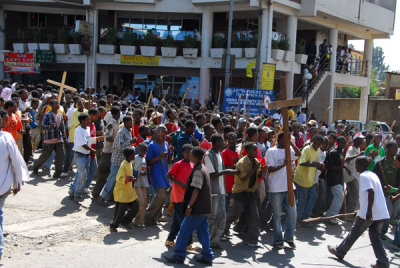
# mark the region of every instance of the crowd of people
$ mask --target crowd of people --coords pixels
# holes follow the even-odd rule
[[[308,118],[304,109],[296,115],[293,108],[289,108],[291,162],[296,199],[294,206],[289,205],[287,165],[281,112],[276,111],[274,116],[262,115],[251,117],[235,112],[219,112],[210,104],[190,107],[169,101],[132,99],[130,103],[116,95],[107,95],[92,91],[73,92],[66,90],[62,96],[49,85],[24,85],[3,80],[0,101],[0,118],[1,126],[0,145],[15,148],[11,153],[19,156],[9,161],[25,170],[30,167],[34,176],[39,176],[54,164],[53,178],[59,180],[71,180],[68,196],[78,204],[90,196],[102,206],[116,205],[109,231],[117,232],[121,225],[126,228],[146,228],[168,220],[168,215],[172,214],[170,231],[165,246],[174,247],[174,256],[166,256],[167,262],[184,263],[187,250],[193,249],[193,233],[195,229],[202,249],[197,261],[212,265],[215,250],[222,250],[221,241],[229,241],[233,232],[252,248],[257,248],[261,229],[273,230],[273,247],[296,249],[295,232],[297,227],[311,228],[315,225],[304,220],[311,217],[336,215],[342,213],[359,212],[343,219],[331,218],[326,223],[336,225],[345,220],[355,222],[347,237],[339,247],[328,247],[331,253],[341,260],[364,230],[368,229],[377,260],[376,267],[388,267],[389,263],[381,239],[386,239],[390,224],[397,226],[394,243],[400,246],[400,239],[398,219],[400,214],[400,157],[399,153],[400,137],[382,139],[382,133],[361,133],[353,131],[353,126],[345,122],[337,124],[334,130],[319,126],[316,120]],[[13,188],[10,183],[1,186],[8,188],[5,197],[11,188],[17,192],[26,176],[15,173]],[[1,144],[3,135],[13,144]],[[0,209],[4,203],[0,196]]]

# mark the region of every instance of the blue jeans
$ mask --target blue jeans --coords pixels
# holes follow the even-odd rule
[[[375,221],[367,221],[357,216],[350,231],[350,232],[347,236],[342,242],[336,249],[339,257],[344,257],[353,245],[362,234],[368,229],[370,241],[372,245],[374,253],[377,259],[377,263],[376,264],[380,267],[389,267],[389,262],[384,248],[382,242],[380,238],[381,231],[383,224],[383,220]]]
[[[394,244],[398,246],[399,248],[400,246],[400,221],[399,221],[396,228],[394,238]]]
[[[296,183],[296,188],[298,200],[297,205],[297,221],[301,221],[307,218],[311,215],[311,213],[316,201],[316,189],[315,184],[312,186],[308,188],[302,187],[297,184]]]
[[[294,236],[296,221],[296,205],[292,206],[289,205],[288,196],[288,192],[280,192],[276,193],[269,193],[269,198],[273,211],[274,240],[274,244],[278,243],[283,242],[281,218],[282,214],[282,209],[285,209],[287,215],[287,219],[284,234],[284,239],[292,242]]]
[[[108,201],[111,200],[111,196],[113,195],[113,190],[116,182],[116,178],[119,168],[120,167],[113,164],[111,164],[109,176],[108,176],[106,184],[101,195],[102,198]]]
[[[4,246],[3,233],[3,213],[4,215],[3,209],[6,197],[7,197],[7,195],[3,195],[5,196],[0,197],[0,258],[2,255]]]
[[[214,257],[214,253],[210,247],[210,241],[207,216],[189,215],[191,216],[185,216],[179,231],[174,250],[174,257],[181,260],[184,260],[186,256],[186,247],[188,243],[192,236],[192,234],[196,229],[198,239],[202,247],[201,256],[208,261],[212,261]]]
[[[68,173],[69,168],[71,165],[74,157],[74,153],[72,149],[73,149],[74,143],[72,142],[68,142],[68,146],[66,150],[65,149],[64,161],[64,165],[63,172]]]
[[[90,160],[89,169],[85,186],[85,188],[89,188],[90,185],[94,177],[98,166],[97,163],[97,157],[93,157],[95,158],[90,158]]]
[[[54,151],[53,151],[51,155],[45,163],[44,166],[49,169],[50,169],[51,166],[54,160],[56,155]]]
[[[344,192],[343,185],[339,184],[338,185],[332,186],[331,185],[330,190],[333,196],[333,200],[332,201],[329,209],[326,213],[326,216],[330,216],[337,215],[341,209],[344,198]]]
[[[182,223],[185,216],[184,214],[186,209],[185,203],[184,202],[180,202],[178,203],[174,203],[174,212],[170,230],[167,240],[170,241],[174,241],[178,234]],[[192,243],[192,238],[191,236],[189,243],[188,241],[188,245]]]
[[[75,153],[74,156],[76,163],[77,170],[76,174],[75,179],[71,185],[70,187],[70,191],[69,192],[70,196],[79,197],[83,194],[85,186],[89,168],[90,160],[90,155],[86,156],[81,154]]]
[[[387,197],[385,197],[386,203],[387,208],[390,216],[390,219],[385,220],[382,229],[382,234],[386,234],[389,228],[390,220],[391,219],[396,219],[399,217],[400,207],[400,199],[393,201],[392,201]]]

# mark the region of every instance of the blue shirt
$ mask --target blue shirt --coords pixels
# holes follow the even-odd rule
[[[183,159],[183,155],[182,148],[184,144],[193,144],[192,141],[191,136],[185,132],[184,131],[180,133],[177,139],[177,144],[176,148],[175,148],[178,159],[181,160]]]
[[[168,171],[168,159],[163,158],[152,165],[151,169],[150,178],[153,188],[157,189],[158,188],[165,188],[170,187],[170,183],[166,176]],[[167,142],[164,142],[164,150],[163,146],[153,141],[148,146],[146,158],[148,162],[152,159],[157,157],[165,151],[168,152],[168,156],[170,155],[170,151]]]

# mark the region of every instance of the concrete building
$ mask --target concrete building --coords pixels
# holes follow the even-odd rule
[[[63,70],[69,71],[67,82],[76,87],[113,87],[117,90],[136,90],[146,94],[150,90],[161,95],[159,76],[164,75],[164,89],[169,86],[173,97],[183,96],[186,86],[190,88],[189,99],[203,103],[209,98],[216,98],[219,81],[224,79],[225,59],[211,48],[226,47],[225,40],[216,36],[226,36],[228,29],[229,0],[18,0],[1,0],[0,5],[0,51],[21,53],[38,50],[56,50],[55,60],[40,64],[41,74],[19,74],[4,72],[5,68],[1,65],[0,78],[8,77],[26,82],[42,81],[48,77],[59,81]],[[234,4],[233,35],[237,37],[235,44],[245,49],[231,50],[235,57],[231,65],[232,78],[229,86],[253,88],[254,80],[246,77],[246,68],[250,60],[256,58],[254,37],[260,37],[260,67],[263,62],[276,64],[274,93],[279,99],[279,76],[285,75],[287,80],[287,94],[289,98],[294,97],[302,84],[304,62],[294,54],[300,52],[309,54],[309,58],[319,54],[319,46],[325,38],[333,46],[329,67],[319,73],[315,82],[307,91],[308,107],[317,114],[333,104],[334,88],[341,86],[362,86],[360,119],[365,121],[370,79],[373,42],[374,38],[388,38],[393,32],[396,4],[395,0],[262,0],[261,6],[259,0],[235,0]],[[346,44],[351,39],[365,39],[362,73],[336,73],[336,46]],[[73,32],[77,21],[88,23],[88,35],[79,40]],[[287,42],[286,53],[280,53],[271,47],[279,41]],[[307,40],[306,51],[296,51],[296,45],[302,40]],[[190,42],[197,52],[190,54],[185,48]],[[136,49],[119,47],[129,41]],[[66,43],[81,43],[77,51]],[[163,45],[177,47],[173,50],[161,48]],[[134,33],[135,40],[129,39],[128,31]],[[185,40],[186,36],[197,37],[193,40]],[[3,66],[4,58],[2,54],[0,61]],[[175,41],[166,40],[171,35]],[[112,47],[102,47],[106,43]],[[65,29],[68,36],[63,37]],[[64,51],[65,46],[71,49]],[[156,48],[148,48],[149,44]]]

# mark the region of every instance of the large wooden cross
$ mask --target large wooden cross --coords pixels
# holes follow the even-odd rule
[[[287,164],[286,163],[287,180],[289,203],[290,206],[294,206],[294,198],[292,178],[291,154],[290,145],[289,121],[288,114],[288,107],[293,106],[297,106],[302,104],[302,99],[298,98],[287,100],[286,85],[286,80],[285,76],[280,76],[281,101],[272,102],[268,104],[268,109],[274,109],[281,108],[283,120],[284,141],[285,149],[285,157]]]
[[[67,89],[72,90],[70,91],[76,92],[77,90],[77,89],[67,85],[65,85],[66,75],[67,77],[67,73],[65,70],[62,77],[62,79],[61,83],[48,79],[47,82],[47,83],[55,85],[59,87],[58,100],[60,104],[64,88]]]

